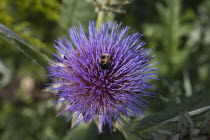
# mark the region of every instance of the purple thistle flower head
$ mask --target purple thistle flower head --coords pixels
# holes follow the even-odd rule
[[[70,39],[65,38],[64,40],[58,39],[55,48],[60,52],[61,56],[54,54],[57,59],[55,64],[54,62],[50,68],[49,66],[50,76],[54,82],[52,85],[59,85],[53,90],[58,90],[57,96],[59,97],[58,102],[64,103],[58,115],[64,115],[67,111],[71,112],[70,118],[76,118],[76,122],[73,122],[73,126],[83,120],[87,124],[93,121],[95,121],[100,132],[102,132],[102,126],[108,123],[111,129],[113,122],[120,121],[120,116],[124,115],[126,117],[132,116],[139,117],[143,114],[143,109],[148,107],[146,106],[147,101],[142,98],[145,96],[155,97],[155,93],[148,92],[148,89],[153,89],[153,86],[146,82],[150,79],[156,79],[152,77],[155,73],[156,68],[149,68],[152,64],[148,63],[154,58],[149,53],[152,49],[145,49],[141,47],[146,43],[140,42],[141,34],[137,33],[129,35],[128,33],[129,27],[126,27],[120,30],[120,24],[114,23],[101,23],[99,31],[96,28],[94,22],[90,22],[88,28],[89,30],[87,36],[81,25],[77,28],[73,26],[70,30]]]

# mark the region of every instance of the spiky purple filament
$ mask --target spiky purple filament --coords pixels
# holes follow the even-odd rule
[[[64,57],[54,54],[57,58],[59,60],[50,67],[49,66],[50,75],[54,80],[54,84],[59,83],[60,85],[57,89],[59,92],[59,102],[67,102],[66,109],[61,113],[63,114],[68,111],[75,115],[86,123],[88,123],[94,120],[97,124],[99,128],[99,131],[102,131],[102,126],[107,123],[108,123],[111,128],[113,122],[119,119],[120,115],[125,115],[126,117],[133,116],[139,117],[143,113],[142,108],[148,108],[145,104],[147,101],[142,98],[142,96],[154,96],[155,94],[147,91],[147,89],[153,89],[152,85],[147,83],[147,79],[155,79],[151,77],[156,69],[149,68],[150,64],[149,63],[152,59],[149,53],[151,49],[143,49],[144,42],[140,42],[141,35],[137,33],[128,36],[128,26],[120,31],[120,25],[109,23],[108,24],[102,23],[99,31],[97,31],[93,22],[89,23],[89,34],[88,38],[80,24],[78,31],[74,26],[70,30],[70,36],[71,40],[65,39],[64,40],[58,39],[57,42],[56,48]],[[103,53],[110,54],[112,62],[108,70],[101,70],[100,65],[100,57]]]

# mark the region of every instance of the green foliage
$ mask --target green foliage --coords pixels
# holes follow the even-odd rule
[[[51,41],[53,36],[52,36],[55,31],[56,30],[45,30],[46,28],[50,29],[51,28],[55,28],[55,24],[59,18],[59,11],[60,5],[58,0],[52,0],[49,2],[47,2],[43,0],[38,0],[34,1],[32,0],[22,1],[6,0],[2,0],[0,6],[1,15],[0,18],[1,23],[5,25],[10,28],[16,32],[30,43],[42,48],[46,47],[46,44],[41,41],[49,42],[50,39]]]
[[[47,67],[49,62],[50,62],[50,59],[45,55],[41,53],[35,48],[29,44],[16,34],[4,26],[0,24],[0,36],[12,45],[14,46],[22,52],[28,57],[30,58],[36,63],[37,63],[44,67],[43,68]]]
[[[67,31],[69,27],[73,26],[74,25],[78,25],[79,22],[86,27],[87,27],[88,24],[90,20],[95,20],[96,16],[96,13],[94,11],[94,7],[89,3],[88,3],[84,0],[63,0],[61,12],[61,19],[65,22],[61,22],[61,25],[64,30]]]
[[[152,133],[154,140],[160,140],[158,139],[166,140],[169,138],[175,140],[190,139],[197,139],[204,140],[208,139],[208,134],[210,130],[209,124],[208,123],[210,119],[210,106],[194,111],[190,112],[192,114],[190,114],[187,112],[186,111],[179,114],[180,115],[176,117],[177,118],[176,121],[178,121],[178,125],[176,130],[175,128],[172,133],[172,131],[157,129]],[[197,116],[199,113],[199,117],[204,119],[204,121],[198,123],[200,123],[199,125],[195,125],[190,115],[193,115],[194,112]],[[171,121],[175,121],[175,119],[176,118],[174,118],[166,122],[163,122],[163,124]],[[202,115],[200,115],[200,112],[202,112]],[[201,111],[202,109],[205,110],[205,111]],[[204,113],[206,110],[207,113]],[[172,129],[170,126],[170,130]],[[165,137],[165,138],[163,137],[164,135]],[[166,125],[165,126],[166,128]]]
[[[178,104],[174,102],[170,102],[165,109],[163,109],[159,112],[154,112],[141,120],[135,123],[135,124],[132,129],[141,134],[145,134],[145,135],[151,132],[156,129],[161,127],[167,124],[169,126],[173,127],[173,122],[172,124],[162,123],[163,122],[172,118],[178,114],[180,112],[184,112],[187,108],[189,112],[190,111],[198,109],[203,107],[204,106],[209,106],[209,102],[210,94],[205,92],[201,92],[202,96],[198,95],[194,95],[190,97],[185,97],[181,98],[182,103]],[[210,109],[209,109],[204,112],[196,115],[198,115],[197,117],[201,116],[206,112],[210,112]],[[203,121],[202,119],[199,121]],[[170,121],[166,121],[168,122],[170,123]],[[203,100],[202,101],[202,102],[199,101]],[[203,98],[204,97],[206,98]]]
[[[56,24],[59,17],[60,2],[57,0],[52,0],[49,2],[42,0],[33,1],[33,0],[22,1],[6,0],[1,0],[0,5],[0,23],[4,25],[20,36],[20,37],[33,46],[31,53],[26,55],[30,56],[34,49],[38,51],[33,51],[37,54],[35,59],[42,59],[40,53],[42,52],[48,55],[53,48],[52,42],[57,36],[56,30],[57,26]],[[10,70],[10,77],[16,75],[20,69],[27,73],[31,73],[33,76],[31,69],[38,74],[42,73],[43,75],[43,70],[37,65],[33,65],[29,64],[28,58],[24,55],[17,49],[15,47],[19,47],[22,45],[26,47],[26,49],[30,50],[30,48],[21,43],[17,44],[13,47],[10,48],[11,44],[18,43],[7,39],[10,39],[3,34],[5,40],[10,41],[8,43],[1,38],[0,39],[0,56],[2,61],[6,63],[6,67]],[[44,60],[40,60],[44,66],[48,65]],[[4,73],[3,76],[4,77],[9,74]],[[39,79],[44,79],[42,75]],[[55,29],[53,30],[45,30],[47,29]]]
[[[209,55],[210,51],[210,0],[204,0],[193,2],[188,2],[181,0],[160,0],[162,1],[148,0],[135,1],[126,7],[119,7],[126,10],[127,14],[117,15],[116,19],[125,25],[129,25],[134,32],[140,32],[144,34],[143,38],[147,43],[146,47],[153,48],[153,52],[156,56],[154,61],[158,61],[157,66],[159,70],[159,81],[155,82],[157,89],[158,97],[152,100],[150,106],[151,110],[146,111],[146,115],[139,120],[135,118],[130,118],[131,124],[127,124],[123,120],[123,125],[116,124],[112,135],[107,125],[105,126],[104,133],[99,135],[96,127],[93,123],[87,126],[82,123],[70,130],[70,124],[66,121],[67,117],[55,117],[58,112],[55,107],[48,92],[43,91],[47,80],[46,72],[37,65],[32,63],[29,57],[36,61],[44,67],[48,65],[49,58],[53,50],[53,45],[54,41],[58,36],[67,35],[68,28],[73,25],[78,25],[78,22],[87,27],[89,20],[96,20],[97,16],[94,10],[101,7],[95,7],[84,0],[52,0],[48,1],[42,0],[29,0],[25,1],[1,0],[0,5],[0,84],[0,121],[0,139],[6,140],[15,139],[13,140],[25,139],[29,140],[38,139],[50,139],[54,140],[63,139],[69,139],[78,140],[82,139],[101,140],[111,139],[116,140],[152,139],[154,135],[156,139],[163,139],[169,135],[164,134],[160,136],[160,133],[166,133],[175,136],[171,133],[177,132],[178,119],[176,117],[179,113],[185,111],[202,110],[204,106],[209,106],[210,93],[210,89],[209,85],[210,81],[210,59]],[[196,126],[200,125],[208,115],[209,109],[191,116]],[[108,12],[105,21],[114,19],[115,14]],[[23,85],[23,81],[27,77],[33,81]],[[19,52],[20,49],[26,56]]]
[[[28,139],[32,140],[35,139],[44,139],[42,140],[48,139],[57,140],[64,136],[68,130],[65,120],[60,119],[53,117],[51,117],[54,113],[52,104],[49,100],[47,103],[43,102],[44,103],[40,103],[35,106],[32,104],[26,104],[22,102],[16,103],[16,106],[12,105],[9,103],[5,102],[1,103],[1,110],[2,112],[0,118],[1,119],[0,126],[1,132],[0,139],[8,140],[13,139],[13,140]]]
[[[145,35],[151,38],[152,40],[150,44],[149,42],[149,46],[152,47],[155,51],[157,57],[158,63],[158,68],[161,75],[166,75],[170,77],[176,76],[178,72],[182,71],[182,68],[185,63],[185,62],[190,51],[190,46],[186,46],[186,40],[183,40],[184,37],[188,37],[189,32],[190,33],[192,29],[192,25],[188,23],[186,23],[186,21],[191,20],[194,16],[192,10],[184,11],[182,11],[181,6],[181,0],[165,0],[164,3],[157,3],[157,8],[159,20],[158,23],[152,24],[145,24]]]

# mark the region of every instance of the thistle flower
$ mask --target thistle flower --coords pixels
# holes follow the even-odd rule
[[[58,115],[63,115],[67,112],[71,112],[70,118],[75,118],[73,125],[77,124],[83,120],[86,124],[95,121],[100,132],[102,132],[102,126],[108,124],[112,129],[113,122],[120,121],[121,116],[129,117],[132,116],[139,117],[144,114],[142,110],[148,106],[144,103],[150,103],[142,98],[145,96],[155,97],[155,93],[148,92],[148,89],[153,89],[153,86],[146,81],[149,79],[156,79],[151,75],[155,75],[155,68],[148,68],[153,64],[148,64],[153,58],[149,53],[152,49],[145,49],[141,47],[146,43],[139,41],[142,35],[138,33],[128,35],[129,26],[120,30],[120,24],[114,23],[101,23],[99,31],[96,28],[94,22],[90,22],[88,27],[89,31],[87,36],[81,25],[78,28],[74,27],[70,28],[70,39],[65,38],[64,40],[58,39],[55,48],[59,51],[61,55],[54,54],[57,59],[55,64],[54,62],[50,68],[49,66],[50,76],[54,82],[52,85],[60,85],[53,89],[59,91],[57,94],[59,98],[58,102],[64,103]]]

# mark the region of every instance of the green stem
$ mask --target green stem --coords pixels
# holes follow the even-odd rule
[[[50,59],[47,55],[42,53],[35,48],[37,47],[32,46],[27,42],[24,40],[14,32],[5,26],[1,24],[0,25],[0,38],[2,38],[12,45],[14,47],[15,47],[23,53],[28,57],[30,58],[36,63],[42,66],[44,70],[47,66],[49,66]]]
[[[100,25],[100,24],[103,20],[104,16],[104,12],[103,11],[99,11],[97,16],[96,27],[99,31]]]

